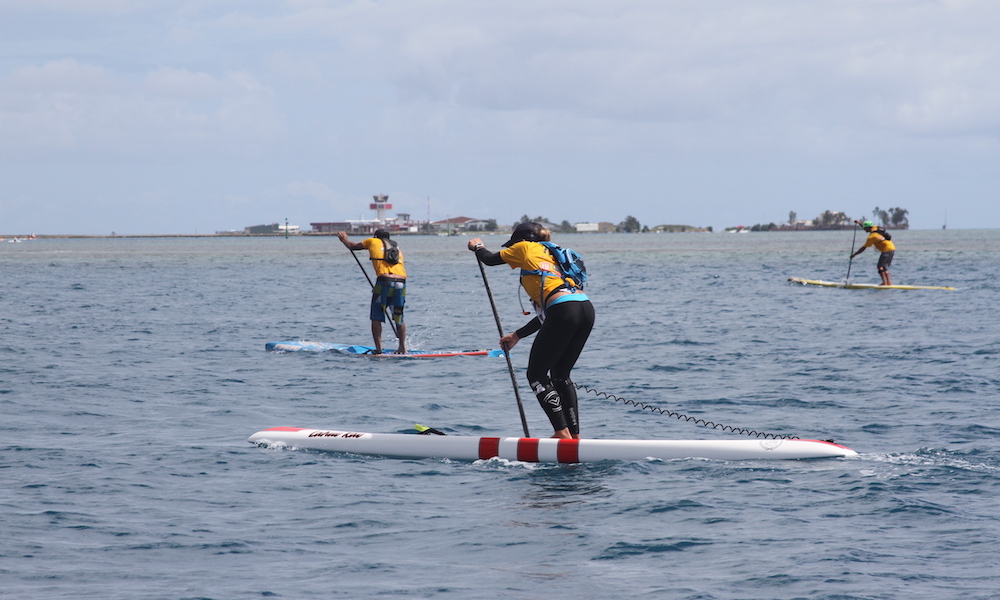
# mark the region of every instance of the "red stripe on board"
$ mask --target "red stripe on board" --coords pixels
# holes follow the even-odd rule
[[[479,458],[484,460],[499,456],[499,448],[500,438],[484,437],[480,438],[479,447]]]
[[[272,427],[274,428],[269,428],[262,431],[286,431],[291,432],[304,430],[306,428],[288,427]]]
[[[539,439],[535,438],[519,438],[517,446],[517,460],[528,462],[539,462],[538,453]]]
[[[574,463],[579,462],[579,439],[562,439],[558,441],[557,450],[557,462],[564,463]]]

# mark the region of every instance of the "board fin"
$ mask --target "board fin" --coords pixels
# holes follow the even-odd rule
[[[429,434],[440,435],[444,436],[446,434],[434,428],[428,427],[424,425],[420,424],[415,424],[414,427],[418,432],[420,434],[426,435]]]

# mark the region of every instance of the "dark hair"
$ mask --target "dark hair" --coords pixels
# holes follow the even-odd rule
[[[522,222],[515,227],[509,240],[501,246],[505,247],[509,247],[521,241],[548,241],[552,238],[549,232],[542,224],[535,222]]]
[[[374,237],[385,239],[389,239],[390,235],[387,229],[382,228],[378,228],[373,233]]]

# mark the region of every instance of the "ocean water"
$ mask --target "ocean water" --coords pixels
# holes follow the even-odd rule
[[[335,238],[44,239],[0,246],[0,597],[22,599],[456,598],[461,599],[611,598],[622,599],[983,599],[1000,597],[1000,332],[997,315],[1000,269],[1000,231],[899,231],[894,282],[954,286],[956,291],[845,290],[791,285],[788,276],[834,280],[878,281],[871,250],[848,263],[852,232],[556,236],[587,259],[598,322],[573,379],[596,390],[731,426],[836,441],[859,451],[858,458],[799,461],[655,461],[546,465],[499,461],[398,460],[251,446],[245,438],[259,429],[284,425],[410,433],[418,422],[458,435],[521,435],[521,426],[505,360],[477,357],[394,361],[326,354],[264,352],[265,342],[289,339],[368,344],[367,285],[354,260]],[[406,317],[413,349],[495,348],[498,335],[478,267],[461,236],[400,238],[410,276]],[[731,438],[735,435],[582,393],[581,412],[584,437],[706,439]],[[522,325],[515,271],[501,267],[486,270],[506,331]],[[512,353],[532,435],[549,435],[547,423],[523,379],[529,339]]]

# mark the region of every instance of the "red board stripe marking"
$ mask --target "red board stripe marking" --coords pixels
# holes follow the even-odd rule
[[[263,430],[266,431],[285,431],[290,432],[301,431],[306,428],[288,427],[274,427]]]
[[[564,463],[574,463],[579,462],[579,439],[562,439],[558,441],[557,452],[557,462]]]
[[[479,447],[479,458],[484,460],[499,456],[499,448],[500,438],[484,437],[480,438]]]
[[[539,439],[535,438],[519,438],[517,445],[517,460],[528,462],[539,462],[538,453]]]

